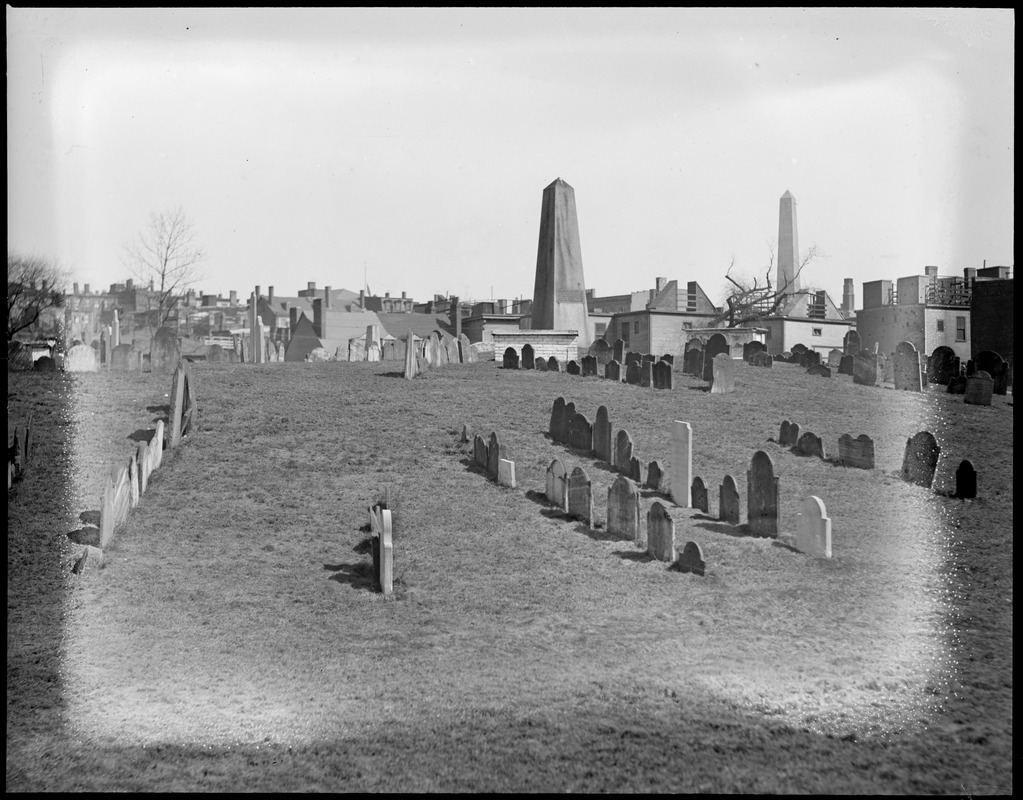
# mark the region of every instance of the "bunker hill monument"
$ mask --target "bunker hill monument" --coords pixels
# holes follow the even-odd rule
[[[798,247],[796,209],[796,200],[790,192],[786,191],[780,200],[778,251],[777,280],[776,291],[781,292],[793,293],[799,291],[801,287],[798,272],[798,262],[799,258]]]
[[[531,323],[533,330],[578,331],[578,346],[588,347],[591,343],[574,189],[559,177],[544,190],[543,195]]]

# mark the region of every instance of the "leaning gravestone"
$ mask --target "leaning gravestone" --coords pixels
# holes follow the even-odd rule
[[[911,343],[903,342],[896,347],[896,351],[890,361],[894,362],[892,372],[896,391],[905,391],[922,392],[921,362],[919,353]]]
[[[470,357],[471,343],[467,335],[461,332],[458,337],[460,363],[470,363]]]
[[[588,526],[592,526],[592,498],[591,483],[585,471],[580,467],[576,467],[569,476],[567,492],[568,498],[568,514],[572,517],[584,521]]]
[[[726,352],[715,355],[713,359],[711,393],[717,394],[734,392],[735,388],[735,363],[729,354]]]
[[[928,488],[932,485],[937,462],[940,454],[940,449],[934,436],[929,431],[921,431],[907,440],[901,474],[903,479],[908,482]]]
[[[638,489],[632,481],[623,476],[618,476],[612,484],[608,491],[606,529],[609,534],[622,535],[633,541],[641,540],[640,517],[640,501]]]
[[[845,355],[849,356],[853,356],[861,350],[861,346],[860,337],[857,331],[851,330],[845,334],[843,342],[843,347]]]
[[[740,503],[738,491],[733,478],[729,475],[725,475],[723,482],[719,489],[719,519],[730,524],[738,525],[740,521]]]
[[[595,458],[609,464],[613,463],[613,437],[612,428],[606,406],[600,406],[597,411],[596,418],[593,428],[593,449]]]
[[[151,369],[153,373],[170,373],[175,369],[181,357],[179,341],[176,330],[166,327],[160,327],[154,335],[151,348]]]
[[[140,354],[131,344],[120,344],[113,348],[111,355],[111,369],[119,371],[134,370],[138,371],[141,367],[141,361]]]
[[[625,342],[621,339],[617,339],[613,344],[611,358],[621,364],[625,362]]]
[[[674,522],[663,505],[659,502],[655,501],[648,512],[647,517],[647,552],[653,558],[664,562],[671,563],[675,561],[675,537]]]
[[[961,499],[974,499],[977,495],[977,474],[971,461],[967,460],[963,460],[957,469],[956,474],[956,487],[954,497]]]
[[[991,406],[994,390],[994,381],[988,373],[983,371],[977,371],[966,379],[964,397],[964,404],[987,406]]]
[[[622,473],[628,474],[630,467],[632,456],[633,444],[629,435],[626,430],[619,430],[615,439],[614,456],[614,466],[616,470]]]
[[[557,459],[553,459],[547,469],[545,487],[547,500],[564,512],[568,511],[567,497],[568,475],[566,469],[561,461]]]
[[[72,346],[67,352],[64,361],[64,368],[66,372],[94,372],[98,371],[99,365],[98,355],[94,349],[87,345],[83,344]]]
[[[514,347],[509,347],[504,351],[503,360],[503,368],[516,370],[519,369],[519,357],[517,352]]]
[[[492,432],[490,439],[488,450],[488,473],[493,480],[497,481],[499,472],[499,463],[502,459],[506,459],[506,454],[504,446],[500,442],[496,432]]]
[[[769,456],[764,451],[757,451],[752,458],[750,467],[747,474],[747,500],[749,529],[754,536],[764,538],[776,538],[778,531],[779,503],[779,483],[773,472],[773,464]]]
[[[855,357],[852,355],[843,355],[838,367],[838,374],[854,375],[854,367]]]
[[[561,424],[556,433],[556,442],[567,445],[569,441],[569,424],[576,413],[575,404],[570,402],[566,404],[564,413],[560,420]]]
[[[708,492],[703,480],[699,477],[694,477],[691,488],[691,498],[692,508],[700,510],[705,513],[709,513],[709,505]]]
[[[655,491],[663,491],[666,475],[659,461],[653,460],[648,464],[646,480],[644,486]]]
[[[652,370],[652,381],[654,389],[665,389],[669,390],[673,389],[673,378],[672,363],[662,360],[654,364]]]
[[[602,370],[613,357],[613,348],[609,343],[602,339],[597,339],[588,349],[588,354],[595,358],[598,370]]]
[[[821,438],[811,432],[808,431],[801,434],[796,444],[792,449],[793,454],[800,456],[810,456],[825,459],[824,447]]]
[[[796,549],[813,557],[829,559],[832,555],[831,542],[831,520],[826,514],[826,509],[820,498],[811,495],[803,501],[801,512],[797,519],[797,531],[795,539]]]
[[[960,375],[951,377],[948,384],[947,393],[952,394],[964,394],[968,379],[967,377]]]
[[[853,370],[853,379],[854,383],[862,385],[875,386],[878,384],[878,359],[876,355],[866,351],[862,351],[854,357]]]
[[[806,369],[806,374],[813,376],[827,378],[831,378],[831,369],[827,366],[823,364],[817,364],[811,366]]]
[[[554,402],[549,423],[548,435],[554,441],[558,441],[559,432],[563,426],[563,420],[565,412],[566,404],[563,397],[558,397]]]
[[[678,571],[684,573],[692,573],[701,576],[705,576],[706,566],[703,555],[702,550],[698,544],[692,541],[688,541],[679,556],[675,566]]]
[[[644,483],[642,475],[642,463],[637,456],[633,456],[630,460],[625,475],[640,485]]]
[[[477,467],[484,470],[488,470],[490,462],[487,441],[480,435],[474,436],[474,462]]]
[[[759,352],[766,352],[766,346],[763,342],[755,341],[748,342],[743,345],[743,360],[747,362],[751,362],[755,354]]]
[[[773,357],[765,351],[756,351],[751,357],[750,363],[754,366],[759,367],[765,367],[769,368],[773,367]]]
[[[605,365],[605,378],[619,383],[622,381],[621,366],[617,360],[612,360]]]
[[[446,350],[447,358],[447,363],[452,365],[460,363],[460,355],[458,339],[449,334],[445,333],[442,344]]]
[[[868,435],[862,434],[854,439],[850,434],[844,434],[839,439],[839,463],[844,466],[871,470],[875,468],[875,461],[874,442]]]

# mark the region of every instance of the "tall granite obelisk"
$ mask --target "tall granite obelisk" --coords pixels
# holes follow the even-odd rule
[[[588,347],[591,343],[574,189],[559,178],[544,189],[542,205],[532,311],[532,330],[578,330],[578,346]]]
[[[796,200],[790,192],[786,191],[780,200],[777,276],[775,291],[790,293],[800,290],[800,280],[797,274],[799,257],[798,247],[796,211]]]

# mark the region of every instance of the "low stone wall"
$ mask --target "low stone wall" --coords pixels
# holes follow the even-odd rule
[[[579,358],[578,332],[574,331],[550,331],[525,330],[514,332],[493,332],[494,360],[502,359],[505,351],[508,347],[514,347],[521,359],[522,349],[525,344],[530,344],[534,352],[534,358],[549,358],[553,355],[561,364]]]

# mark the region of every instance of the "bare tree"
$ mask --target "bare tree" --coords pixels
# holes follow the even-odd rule
[[[9,343],[19,331],[31,328],[37,324],[46,309],[64,307],[66,284],[69,277],[69,272],[51,261],[39,256],[25,256],[9,251],[8,258],[7,333]]]
[[[790,298],[811,293],[810,290],[796,289],[798,279],[804,268],[815,260],[828,256],[814,243],[800,258],[793,276],[784,286],[775,287],[772,282],[775,253],[769,244],[770,257],[762,281],[756,276],[749,278],[732,275],[735,264],[734,257],[726,271],[725,279],[730,283],[730,292],[725,299],[725,305],[721,313],[713,319],[712,325],[724,324],[729,328],[755,324],[765,317],[777,313],[786,306]]]
[[[146,285],[153,287],[148,296],[147,326],[152,330],[163,326],[173,314],[189,285],[202,277],[202,263],[206,257],[205,251],[197,244],[194,222],[180,208],[151,214],[149,226],[132,242],[125,246],[125,263],[129,270]]]

